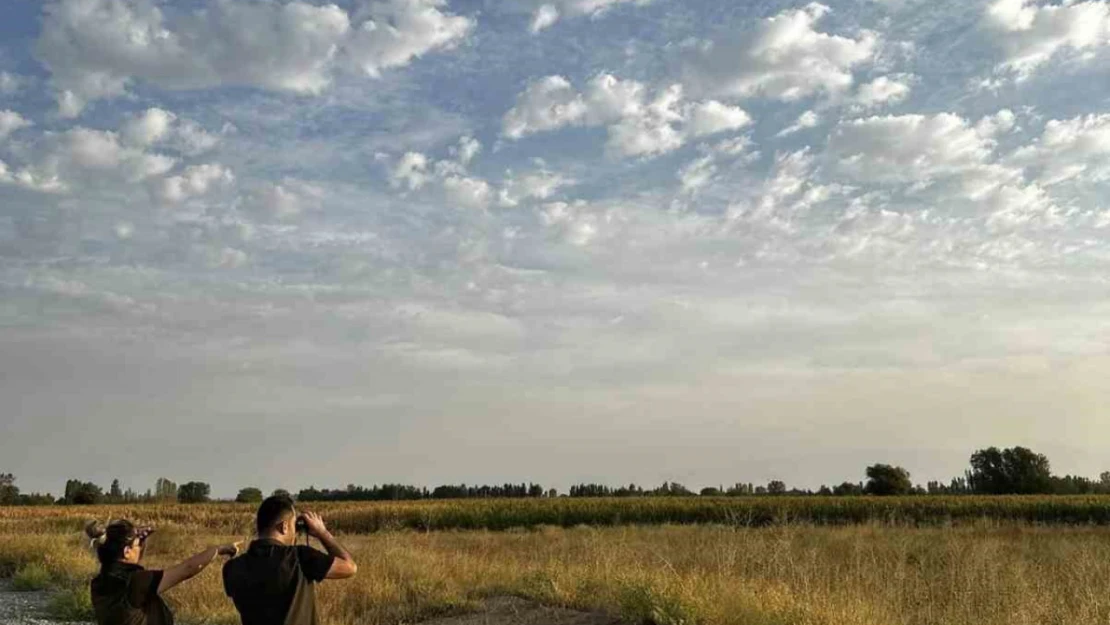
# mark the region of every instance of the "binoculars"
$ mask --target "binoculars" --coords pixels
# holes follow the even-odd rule
[[[305,516],[302,514],[296,516],[295,523],[295,529],[297,533],[307,533],[307,522],[306,524]]]

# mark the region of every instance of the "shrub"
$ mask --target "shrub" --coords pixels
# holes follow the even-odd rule
[[[91,600],[91,596],[88,587],[77,587],[75,588],[68,588],[56,594],[51,601],[48,607],[48,611],[51,617],[59,621],[72,622],[87,622],[96,620]]]
[[[43,590],[49,587],[51,580],[51,576],[46,567],[38,563],[33,563],[25,565],[16,572],[12,579],[12,588],[17,591],[25,592],[30,591],[38,591]]]

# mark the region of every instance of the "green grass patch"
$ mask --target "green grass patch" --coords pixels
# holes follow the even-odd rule
[[[12,588],[17,591],[26,592],[46,590],[50,585],[52,580],[50,573],[44,565],[37,563],[31,563],[25,565],[18,569],[12,578]]]
[[[96,620],[91,600],[89,589],[84,587],[68,588],[61,591],[54,596],[48,606],[48,613],[54,619],[66,622],[88,622]]]

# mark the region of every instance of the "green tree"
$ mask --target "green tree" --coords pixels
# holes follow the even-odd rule
[[[1031,494],[1052,493],[1053,484],[1049,461],[1045,456],[1023,447],[1017,447],[1000,450],[996,446],[974,452],[970,459],[971,469],[968,473],[968,482],[973,492],[981,494]]]
[[[286,497],[293,498],[290,492],[284,489],[278,489],[274,490],[271,495],[273,497]]]
[[[65,503],[73,505],[92,505],[100,503],[103,499],[103,493],[101,488],[95,484],[75,479],[71,479],[66,482],[65,494],[63,499]]]
[[[766,493],[772,495],[782,495],[786,493],[787,489],[786,485],[783,481],[777,480],[771,480],[766,487]]]
[[[177,498],[178,491],[178,487],[176,483],[166,478],[158,478],[154,489],[153,496],[154,500],[163,502],[172,501]]]
[[[867,483],[863,491],[868,494],[884,496],[895,495],[906,495],[914,491],[909,472],[905,468],[883,464],[876,464],[866,468]]]
[[[180,486],[177,493],[177,499],[179,503],[188,504],[209,502],[210,488],[208,484],[200,482],[189,482]]]
[[[844,482],[839,485],[834,487],[831,492],[835,496],[858,496],[863,494],[863,488],[860,484],[849,482]]]
[[[15,475],[8,473],[6,474],[0,474],[0,505],[14,505],[18,503],[20,493],[19,489],[15,484]]]
[[[123,493],[118,478],[112,481],[109,494],[109,500],[115,503],[123,502]]]
[[[262,491],[258,488],[254,487],[247,487],[240,490],[236,498],[236,502],[243,503],[256,503],[261,502],[264,498]]]

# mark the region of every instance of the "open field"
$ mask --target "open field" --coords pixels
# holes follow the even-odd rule
[[[677,524],[718,524],[753,527],[800,523],[816,525],[851,525],[872,522],[912,525],[949,525],[990,519],[1038,524],[1110,524],[1110,496],[967,496],[853,497],[699,497],[507,499],[395,502],[319,503],[304,505],[325,514],[333,531],[363,533],[402,529],[430,530],[473,529],[501,530],[545,526],[574,527],[580,525],[605,526]],[[0,508],[0,529],[23,525],[29,517],[37,528],[73,529],[77,519],[119,516],[139,518],[158,524],[172,523],[203,527],[232,534],[250,532],[253,507],[247,504],[170,505]]]
[[[837,624],[853,625],[1026,624],[1094,625],[1110,622],[1110,528],[1095,526],[1035,526],[1017,521],[969,520],[964,524],[918,527],[871,522],[860,525],[820,526],[804,523],[753,528],[740,525],[568,527],[543,526],[499,532],[479,530],[347,532],[341,537],[359,560],[360,573],[353,581],[326,583],[320,592],[325,624],[389,625],[474,609],[482,598],[509,594],[528,597],[546,604],[598,611],[632,622],[650,621],[660,625]],[[55,586],[82,590],[97,565],[82,545],[79,522],[90,516],[130,516],[161,524],[150,545],[148,567],[166,564],[212,542],[248,537],[251,507],[214,505],[190,507],[0,509],[0,570],[10,573],[41,563]],[[216,564],[196,579],[169,593],[181,622],[236,623],[233,607],[223,596]],[[408,504],[320,505],[344,529],[373,509],[407,508]],[[499,502],[467,502],[481,506]]]

